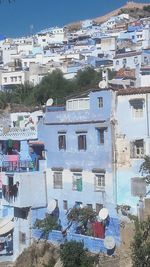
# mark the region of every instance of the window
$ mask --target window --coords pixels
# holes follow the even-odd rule
[[[98,130],[99,132],[99,142],[100,144],[104,144],[104,129],[100,129]]]
[[[81,192],[82,190],[82,174],[80,173],[73,173],[73,189],[72,187],[73,190]]]
[[[26,244],[26,234],[20,231],[19,232],[19,242],[22,244]]]
[[[118,67],[119,63],[119,60],[116,60],[116,64]]]
[[[78,208],[82,208],[83,204],[82,202],[78,201],[75,202],[75,207]]]
[[[64,134],[62,134],[58,136],[58,142],[59,150],[66,150],[66,135]]]
[[[101,209],[103,208],[103,204],[97,203],[96,204],[96,213],[98,214]]]
[[[86,150],[86,135],[85,134],[82,134],[78,135],[78,150]]]
[[[125,59],[122,60],[123,67],[126,67],[127,60]]]
[[[22,82],[22,76],[19,76],[19,82]]]
[[[95,174],[95,182],[94,180],[95,184],[95,191],[104,191],[105,187],[105,174]]]
[[[62,172],[54,172],[53,177],[53,188],[56,189],[62,189],[63,188],[62,179]]]
[[[144,156],[144,141],[143,139],[139,139],[139,140],[132,141],[130,144],[130,157],[133,158],[143,158]]]
[[[11,82],[13,82],[13,77],[10,77]]]
[[[147,56],[144,56],[144,63],[148,64],[148,60]]]
[[[89,98],[80,98],[78,99],[72,99],[67,101],[67,105],[66,107],[68,111],[75,110],[84,110],[89,109],[90,105]]]
[[[7,83],[7,77],[4,77],[4,83]]]
[[[99,108],[102,108],[103,106],[103,97],[98,97],[98,104]]]
[[[93,204],[87,204],[87,207],[91,209],[93,208],[92,205]]]
[[[144,101],[144,99],[132,99],[129,101],[132,108],[132,114],[133,118],[142,118],[143,116]]]
[[[63,200],[63,208],[64,210],[68,210],[68,201],[67,200]]]
[[[138,57],[134,57],[134,62],[137,66],[138,62]]]

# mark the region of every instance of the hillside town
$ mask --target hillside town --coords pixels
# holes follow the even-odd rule
[[[94,253],[114,254],[116,247],[119,247],[122,239],[121,232],[122,223],[130,223],[130,216],[137,216],[142,222],[150,213],[150,190],[144,177],[144,173],[139,171],[145,158],[150,156],[150,16],[136,19],[127,13],[121,13],[100,23],[89,19],[84,21],[77,27],[69,26],[48,28],[26,37],[10,38],[0,35],[0,89],[4,92],[17,86],[28,84],[35,86],[39,84],[44,78],[55,70],[60,70],[66,80],[73,80],[78,72],[90,68],[102,72],[102,78],[96,88],[91,88],[67,98],[65,105],[57,105],[51,94],[43,107],[32,111],[3,113],[0,117],[0,262],[14,262],[21,253],[32,244],[33,240],[46,239],[55,244],[60,244],[71,240],[82,241],[85,248]],[[40,223],[49,217],[55,219],[55,227],[45,235]],[[86,222],[82,219],[83,211],[91,212]],[[108,71],[114,72],[113,78],[109,80]],[[146,5],[144,10],[150,10],[150,6]]]

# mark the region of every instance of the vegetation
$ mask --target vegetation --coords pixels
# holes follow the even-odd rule
[[[143,9],[137,7],[135,8],[121,8],[118,14],[119,15],[123,13],[128,14],[132,17],[138,19],[146,17],[149,17],[150,15],[150,5],[146,5],[148,6],[144,6]]]
[[[43,238],[48,239],[48,236],[49,232],[55,229],[55,230],[59,229],[58,221],[56,217],[51,215],[47,214],[45,218],[43,219],[36,219],[35,223],[34,224],[34,228],[37,228],[43,231],[42,237],[45,237]]]
[[[143,9],[145,11],[149,12],[150,14],[150,5],[146,5],[148,6],[144,6]]]
[[[140,167],[140,171],[142,175],[145,175],[146,183],[149,184],[150,184],[150,156],[146,156],[145,155],[144,160]]]
[[[74,221],[78,223],[79,225],[76,230],[79,233],[86,235],[92,235],[90,224],[95,221],[96,221],[97,214],[92,208],[86,207],[82,207],[84,208],[71,208],[73,209],[69,212],[67,217],[69,222],[73,222]],[[89,228],[88,226],[89,223]]]
[[[44,77],[40,83],[36,86],[26,83],[23,85],[19,85],[11,87],[11,89],[5,89],[4,91],[0,91],[0,105],[1,109],[5,109],[9,103],[12,107],[12,105],[17,104],[21,104],[27,106],[33,107],[37,106],[44,105],[48,99],[52,97],[54,100],[54,104],[58,104],[60,105],[65,103],[66,97],[73,94],[77,94],[85,91],[92,88],[97,88],[99,82],[102,78],[102,71],[97,72],[92,68],[88,67],[84,70],[80,70],[77,74],[75,78],[71,80],[68,80],[63,77],[63,73],[59,70],[55,70],[51,73]],[[111,79],[115,74],[115,72],[109,71],[108,74]]]
[[[63,264],[63,267],[93,267],[97,260],[97,258],[96,256],[92,256],[88,254],[86,250],[84,248],[83,243],[74,241],[72,241],[65,243],[62,247],[62,248],[60,252],[60,257]]]
[[[134,239],[131,246],[132,250],[132,261],[133,267],[149,267],[150,265],[150,218],[149,216],[147,220],[143,222],[139,222],[137,219],[135,222],[135,234]]]

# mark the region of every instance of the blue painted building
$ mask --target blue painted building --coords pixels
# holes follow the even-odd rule
[[[137,88],[121,90],[117,93],[116,118],[116,162],[117,162],[116,166],[117,172],[116,171],[117,187],[117,200],[118,204],[130,205],[135,213],[137,213],[137,205],[139,201],[139,197],[132,196],[131,185],[131,178],[136,177],[141,177],[140,166],[143,161],[145,155],[150,155],[150,118],[149,114],[150,106],[150,91],[149,87]]]
[[[97,213],[104,207],[108,209],[110,219],[111,222],[108,228],[108,234],[114,237],[117,243],[119,240],[119,222],[116,211],[117,187],[115,178],[113,150],[114,142],[114,122],[113,124],[114,114],[115,96],[113,91],[109,90],[92,90],[83,96],[67,100],[65,107],[46,106],[46,110],[44,118],[40,122],[38,128],[38,138],[44,142],[46,150],[46,156],[47,166],[46,171],[47,193],[47,204],[51,199],[55,199],[59,208],[61,224],[64,229],[67,225],[66,212],[76,205],[92,207]],[[33,222],[37,218],[43,218],[43,209],[35,210]],[[51,236],[50,240],[56,239],[60,239],[59,233]],[[39,235],[34,232],[36,238]],[[102,249],[100,245],[99,251]]]

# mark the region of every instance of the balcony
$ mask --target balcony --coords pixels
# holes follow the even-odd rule
[[[23,140],[36,139],[37,137],[37,130],[33,127],[27,128],[23,128],[15,127],[9,128],[1,127],[0,130],[0,139],[2,140],[6,140],[10,139],[15,140]]]
[[[36,164],[32,161],[3,161],[2,164],[2,172],[29,172],[38,171],[39,169],[39,168],[38,164]]]

